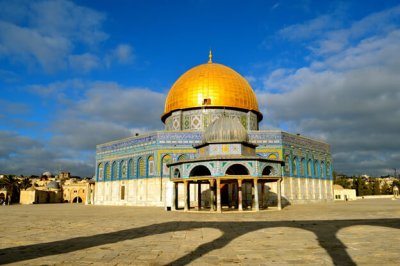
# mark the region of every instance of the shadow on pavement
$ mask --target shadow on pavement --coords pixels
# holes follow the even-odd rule
[[[84,237],[79,237],[58,241],[0,249],[0,264],[13,263],[48,256],[72,252],[88,248],[102,245],[115,243],[121,241],[136,239],[143,237],[173,232],[182,231],[206,227],[220,230],[222,234],[219,238],[201,245],[194,250],[170,263],[168,265],[186,265],[215,249],[223,248],[233,240],[246,234],[258,230],[279,227],[289,227],[307,230],[315,234],[320,245],[329,255],[335,265],[356,265],[346,250],[346,246],[338,239],[336,235],[339,230],[347,227],[360,225],[377,226],[400,229],[400,219],[369,219],[365,220],[347,220],[305,221],[286,221],[244,222],[169,222],[113,232]]]

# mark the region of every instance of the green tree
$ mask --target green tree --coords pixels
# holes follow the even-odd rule
[[[379,180],[374,180],[374,182],[372,184],[372,190],[371,188],[373,195],[381,195],[380,183]]]
[[[8,203],[9,204],[13,202],[19,202],[19,190],[18,181],[15,177],[14,175],[5,175],[4,177],[0,179],[0,187],[4,187],[6,189],[8,196],[8,198],[6,199]]]
[[[381,190],[381,194],[386,195],[392,194],[391,188],[389,186],[385,181],[384,184],[382,186]]]
[[[358,177],[354,179],[352,188],[356,190],[357,197],[358,196],[372,195],[371,194],[371,192],[368,186],[363,178],[359,177]]]
[[[351,187],[351,185],[348,179],[349,178],[343,177],[339,177],[334,180],[334,184],[340,185],[344,188],[347,189]]]
[[[19,184],[19,188],[23,190],[25,190],[30,187],[32,186],[32,184],[31,180],[27,177],[25,177]]]
[[[393,189],[395,185],[396,186],[400,189],[400,181],[398,180],[394,180],[391,187],[390,192],[391,195],[393,193]]]

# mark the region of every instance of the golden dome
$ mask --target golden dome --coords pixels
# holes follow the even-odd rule
[[[187,71],[174,83],[169,92],[166,99],[164,113],[162,116],[162,121],[165,121],[166,117],[173,111],[182,109],[218,107],[223,108],[228,107],[254,111],[258,116],[260,121],[263,117],[259,111],[256,96],[250,85],[242,76],[232,69],[221,64],[212,63],[211,53],[209,63],[199,65]]]

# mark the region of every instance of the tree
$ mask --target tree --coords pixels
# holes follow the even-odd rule
[[[391,188],[389,186],[385,181],[384,184],[382,186],[381,190],[381,194],[385,195],[389,195],[392,194]]]
[[[396,187],[400,189],[400,181],[398,180],[394,180],[392,184],[392,186],[390,190],[390,194],[394,193],[393,192],[393,190],[394,186],[398,186]]]
[[[12,202],[19,202],[19,192],[18,181],[15,177],[14,175],[5,175],[4,177],[0,179],[0,187],[4,187],[6,189],[8,196],[8,198],[6,199],[9,205]]]
[[[347,177],[339,177],[334,180],[334,184],[340,185],[341,186],[346,189],[350,188],[351,186],[350,182]]]
[[[371,192],[368,186],[363,178],[359,177],[358,177],[354,179],[352,188],[355,189],[356,189],[357,196],[360,196],[371,195]]]
[[[32,183],[30,179],[26,177],[26,178],[23,179],[19,184],[19,188],[25,190],[33,185],[32,184]]]
[[[380,184],[379,180],[374,180],[372,187],[372,191],[373,195],[380,195],[381,193],[380,186]]]

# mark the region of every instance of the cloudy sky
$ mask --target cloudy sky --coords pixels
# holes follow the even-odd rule
[[[38,175],[45,171],[69,170],[73,175],[92,176],[94,172],[95,145],[139,133],[163,128],[160,118],[167,92],[177,78],[191,67],[208,61],[208,49],[213,49],[214,61],[231,67],[247,78],[256,92],[264,119],[261,124],[262,129],[280,129],[327,141],[331,146],[336,171],[341,173],[379,175],[393,174],[395,168],[400,169],[400,1],[311,1],[209,1],[205,0],[177,1],[101,1],[95,0],[63,1],[0,1],[0,173]]]

